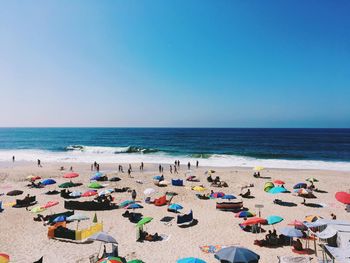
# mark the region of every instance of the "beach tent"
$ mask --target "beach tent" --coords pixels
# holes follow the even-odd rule
[[[271,182],[266,182],[264,186],[264,191],[267,192],[272,188],[274,187],[274,184]]]
[[[179,179],[172,179],[171,182],[173,186],[183,186],[183,180]]]
[[[278,186],[276,186],[272,188],[267,192],[271,194],[276,194],[288,192],[287,191],[284,187]]]
[[[240,263],[256,263],[259,261],[260,257],[259,255],[252,251],[246,248],[235,246],[231,246],[222,249],[215,253],[214,257],[222,262],[235,263],[239,262]]]

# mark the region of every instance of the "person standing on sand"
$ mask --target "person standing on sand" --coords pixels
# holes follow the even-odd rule
[[[130,163],[129,166],[130,171],[132,171],[132,167]]]
[[[128,175],[131,179],[131,169],[129,168],[127,172],[128,172]]]
[[[180,161],[178,159],[178,170],[180,170]]]
[[[162,167],[163,166],[159,165],[159,173],[161,173]]]
[[[178,174],[177,170],[177,166],[174,166],[174,173]]]
[[[15,162],[15,156],[12,156],[12,161]]]
[[[172,165],[170,165],[170,172],[172,175]]]
[[[91,171],[93,171],[93,164],[91,164]]]
[[[144,165],[143,161],[142,163],[141,161],[140,170],[141,171],[143,171]]]
[[[37,165],[38,167],[42,167],[41,162],[41,160],[39,158],[37,161]]]
[[[98,164],[97,163],[96,168],[97,172],[101,171],[100,170],[100,165]]]
[[[196,164],[196,168],[200,167],[199,166],[199,161],[197,159]]]
[[[175,160],[174,165],[175,168],[177,165],[177,160]]]
[[[131,194],[132,200],[135,202],[137,195],[136,191],[134,189]]]
[[[187,164],[188,170],[190,170],[191,166],[190,162],[188,162],[188,166]]]

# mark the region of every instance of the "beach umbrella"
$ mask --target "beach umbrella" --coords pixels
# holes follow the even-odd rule
[[[284,187],[278,186],[276,186],[272,188],[267,192],[271,194],[276,194],[288,192],[287,191]]]
[[[143,206],[137,203],[134,203],[130,204],[125,208],[130,209],[138,209],[143,208]]]
[[[216,172],[215,170],[208,170],[204,173],[207,174],[209,174],[210,175]]]
[[[235,217],[242,218],[249,217],[253,217],[257,215],[249,211],[242,211],[237,213],[236,213]]]
[[[303,233],[299,230],[293,227],[284,227],[279,229],[279,232],[285,236],[290,237],[302,237],[303,235]]]
[[[100,241],[106,243],[111,243],[118,244],[118,243],[113,237],[108,234],[104,232],[99,232],[95,234],[88,238],[88,240],[93,241]]]
[[[188,258],[184,258],[177,260],[177,263],[207,263],[203,260],[198,258],[190,257]]]
[[[159,175],[153,177],[154,180],[158,180],[158,182],[161,178],[161,176]]]
[[[244,221],[241,225],[247,226],[248,225],[264,224],[268,223],[267,222],[267,220],[263,218],[255,217],[254,218],[250,218]]]
[[[74,191],[70,193],[69,196],[74,197],[79,197],[83,194],[79,191]]]
[[[9,255],[8,255],[4,253],[0,253],[0,263],[7,263],[11,260],[10,259]]]
[[[34,181],[40,179],[42,178],[39,176],[38,176],[31,175],[27,177],[27,180],[32,181]]]
[[[126,200],[124,201],[117,206],[122,207],[126,207],[131,204],[135,202],[131,200]]]
[[[55,223],[61,222],[65,222],[67,218],[67,217],[63,215],[61,216],[56,217],[53,221]]]
[[[60,203],[57,201],[50,201],[48,202],[44,205],[41,207],[46,209],[52,207]]]
[[[61,184],[57,187],[62,188],[68,188],[76,186],[73,182],[66,182]]]
[[[192,190],[200,192],[207,190],[207,189],[201,186],[194,186],[192,189]]]
[[[308,189],[302,188],[298,188],[300,189],[293,189],[295,190],[293,191],[299,195],[310,195],[308,194],[312,193],[312,191]]]
[[[90,218],[85,215],[81,214],[75,214],[66,218],[68,222],[69,221],[78,221],[87,220]]]
[[[279,185],[283,185],[286,183],[284,181],[280,180],[274,180],[273,183]]]
[[[222,192],[216,192],[212,194],[211,193],[211,197],[216,198],[221,198],[226,195]]]
[[[143,261],[138,259],[133,259],[135,260],[131,260],[126,263],[145,263]]]
[[[38,213],[43,211],[46,209],[43,207],[38,206],[33,208],[32,207],[31,212],[36,213]]]
[[[103,173],[99,172],[96,172],[94,175],[94,176],[101,177],[103,176]]]
[[[116,182],[122,180],[118,177],[113,177],[109,179],[109,181],[114,182]]]
[[[308,215],[310,216],[306,216],[304,221],[309,222],[314,222],[318,220],[318,219],[322,219],[323,218],[317,215]]]
[[[263,166],[256,166],[252,169],[255,171],[261,171],[265,169]]]
[[[97,193],[95,190],[90,190],[85,192],[80,196],[83,197],[90,197],[98,194]]]
[[[8,192],[7,195],[10,196],[15,196],[23,194],[23,191],[19,190],[15,190]]]
[[[64,175],[63,178],[75,178],[79,176],[79,174],[77,173],[68,173]]]
[[[136,225],[138,227],[142,226],[152,221],[154,219],[151,217],[145,217],[141,219]]]
[[[349,203],[350,205],[350,193],[344,192],[338,192],[335,194],[335,198],[340,202],[348,205]]]
[[[270,215],[272,216],[269,216],[266,218],[267,222],[269,225],[273,225],[278,223],[284,220],[282,217],[274,215]]]
[[[236,199],[236,197],[232,195],[226,195],[226,194],[222,197],[220,198],[224,199],[231,200],[233,199]]]
[[[97,180],[101,178],[102,177],[102,173],[101,175],[97,175],[97,174],[93,176],[89,179],[92,180]]]
[[[267,192],[274,187],[274,184],[271,182],[266,182],[264,186],[264,191]]]
[[[118,257],[114,257],[110,256],[110,257],[103,258],[97,261],[97,263],[123,263],[122,259],[121,259]]]
[[[154,194],[155,192],[156,194],[156,190],[152,188],[148,188],[144,190],[144,193],[146,196],[150,196]]]
[[[291,222],[287,225],[298,227],[303,227],[304,226],[303,222],[296,220],[295,220]]]
[[[56,183],[56,181],[52,179],[43,179],[45,180],[41,181],[41,184],[46,185],[51,185]]]
[[[318,179],[311,177],[312,178],[307,178],[306,181],[314,183],[315,182],[319,182]]]
[[[101,191],[97,194],[100,196],[105,196],[110,195],[113,191],[113,189],[108,189]]]
[[[238,262],[241,263],[246,263],[257,262],[260,258],[260,256],[254,252],[246,248],[234,246],[230,246],[222,249],[215,253],[214,257],[219,260],[223,262],[234,263]]]
[[[295,185],[294,184],[293,189],[307,188],[307,184],[305,183],[299,183]]]
[[[168,207],[169,210],[174,210],[175,211],[183,209],[183,207],[179,204],[173,203],[175,204],[172,204],[169,206]]]
[[[90,188],[97,189],[102,188],[104,187],[100,184],[96,182],[92,182],[94,183],[91,183],[87,186]]]

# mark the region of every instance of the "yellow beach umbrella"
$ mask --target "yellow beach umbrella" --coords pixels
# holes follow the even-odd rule
[[[261,171],[265,169],[263,166],[255,166],[253,170],[256,171]]]
[[[201,192],[207,190],[206,188],[200,186],[196,186],[192,188],[192,190]]]
[[[309,222],[314,222],[321,218],[323,218],[317,215],[308,215],[310,216],[306,216],[304,221]]]

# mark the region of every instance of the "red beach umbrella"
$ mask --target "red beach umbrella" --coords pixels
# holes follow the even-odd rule
[[[83,197],[88,197],[92,196],[97,195],[97,192],[92,190],[90,190],[86,192],[81,195]]]
[[[338,192],[335,194],[335,198],[340,202],[348,205],[349,203],[350,205],[350,193],[344,192]]]
[[[79,174],[77,173],[68,173],[63,176],[65,178],[75,178],[79,176]]]
[[[304,226],[303,222],[301,221],[295,220],[291,222],[287,225],[295,226],[296,227],[300,227]]]
[[[272,183],[279,185],[283,185],[286,183],[284,181],[280,180],[276,180]]]
[[[47,209],[48,208],[56,205],[60,203],[57,201],[50,201],[48,202],[44,205],[41,207]]]
[[[255,217],[253,218],[251,218],[244,221],[241,225],[245,225],[245,226],[249,225],[262,224],[266,224],[267,222],[267,220],[263,218]]]

